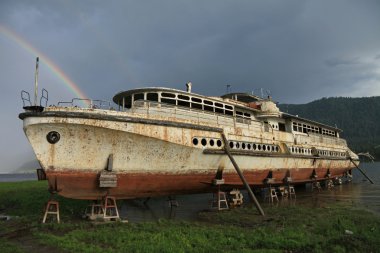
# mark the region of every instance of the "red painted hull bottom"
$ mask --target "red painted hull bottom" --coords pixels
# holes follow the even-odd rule
[[[215,178],[215,174],[157,174],[139,173],[133,174],[125,173],[117,175],[117,187],[113,188],[99,188],[99,173],[90,172],[64,171],[57,172],[49,169],[46,173],[50,186],[54,188],[56,185],[60,195],[68,198],[96,200],[101,198],[106,195],[114,196],[118,199],[128,199],[170,195],[188,194],[208,192],[216,190],[211,181]],[[264,187],[264,179],[268,177],[269,170],[263,171],[255,171],[245,172],[244,175],[249,184],[256,187]],[[302,169],[293,170],[291,176],[294,184],[300,184],[309,182],[314,169],[304,168]],[[244,187],[236,172],[228,174],[224,173],[223,176],[225,183],[224,187],[239,188]],[[287,170],[276,170],[272,172],[272,177],[276,180],[276,184],[283,184],[283,180],[287,174]],[[343,168],[339,169],[330,170],[331,177],[339,177],[344,175],[350,168]],[[328,170],[320,168],[316,170],[317,176],[317,180],[325,180]]]

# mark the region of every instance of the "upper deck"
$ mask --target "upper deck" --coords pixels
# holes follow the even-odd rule
[[[119,107],[120,111],[135,109],[135,107],[141,107],[143,102],[151,106],[152,102],[159,106],[187,109],[187,110],[233,118],[240,123],[250,124],[251,121],[261,121],[269,125],[269,127],[275,130],[300,134],[309,134],[307,133],[319,134],[339,138],[340,129],[317,122],[289,114],[280,112],[276,104],[270,98],[265,99],[246,93],[232,93],[226,94],[220,97],[210,97],[175,89],[155,87],[134,89],[117,93],[112,99]]]

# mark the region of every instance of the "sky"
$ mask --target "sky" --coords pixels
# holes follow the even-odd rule
[[[0,172],[13,171],[34,159],[34,154],[22,130],[22,121],[17,118],[22,109],[21,90],[25,90],[33,94],[35,63],[35,57],[40,56],[39,75],[39,94],[44,87],[49,93],[49,105],[79,97],[108,100],[112,101],[113,95],[120,91],[138,87],[157,86],[185,89],[185,83],[191,81],[193,85],[192,92],[215,96],[222,95],[226,90],[226,85],[230,85],[233,92],[251,92],[269,94],[280,103],[306,103],[324,97],[347,96],[351,97],[380,96],[380,1],[374,0],[321,0],[317,1],[307,0],[192,0],[143,0],[137,1],[119,0],[61,0],[0,0],[0,111],[2,118],[0,126]]]

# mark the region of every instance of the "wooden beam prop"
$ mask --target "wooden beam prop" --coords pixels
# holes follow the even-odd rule
[[[251,199],[254,203],[257,209],[263,217],[265,214],[259,203],[255,197],[249,185],[239,167],[230,152],[228,142],[224,133],[221,133],[222,137],[224,143],[225,151],[230,160],[238,174],[245,187],[246,188]]]

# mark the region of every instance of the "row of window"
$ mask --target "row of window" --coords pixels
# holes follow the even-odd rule
[[[280,151],[279,147],[275,145],[268,144],[254,143],[244,142],[230,141],[229,144],[230,148],[233,149],[239,149],[246,150],[259,151],[278,152]]]
[[[309,133],[309,132],[322,134],[325,135],[336,136],[336,131],[328,130],[329,129],[320,128],[316,126],[313,126],[308,124],[296,122],[293,122],[293,131],[295,131],[305,133]]]
[[[291,146],[290,148],[290,152],[294,154],[300,154],[311,155],[312,153],[312,152],[311,148],[306,148],[294,146]]]
[[[279,147],[275,145],[265,144],[256,143],[252,143],[233,141],[229,141],[229,145],[231,149],[237,149],[246,150],[259,151],[278,152],[280,151]],[[205,138],[200,138],[194,137],[192,141],[193,145],[196,146],[201,145],[205,147],[207,146],[212,147],[221,147],[223,142],[219,139]]]
[[[157,93],[137,93],[130,96],[125,97],[124,102],[126,108],[131,108],[132,104],[132,101],[145,100],[155,102],[159,102],[173,105],[186,107],[194,109],[197,109],[214,113],[224,114],[230,116],[234,116],[234,107],[230,105],[197,97],[194,97],[181,94],[171,93],[165,92]],[[251,120],[251,114],[247,112],[236,110],[235,114],[237,118],[247,119]]]
[[[205,147],[206,146],[215,147],[213,146],[221,147],[222,145],[222,141],[220,139],[202,138],[198,138],[194,137],[192,141],[193,145],[198,146],[196,145],[201,145]]]
[[[326,129],[322,129],[322,134],[325,135],[336,136],[336,132],[334,131],[333,131]]]
[[[346,157],[346,152],[331,151],[327,150],[318,150],[318,154],[321,156],[326,156],[341,157]]]
[[[230,141],[229,144],[230,148],[233,149],[249,150],[256,151],[279,152],[281,151],[277,145],[243,142],[234,141]],[[199,138],[195,137],[192,141],[193,145],[197,146],[198,145],[213,147],[222,147],[222,143],[221,139],[205,138]],[[312,155],[312,148],[306,148],[295,146],[291,146],[289,149],[292,154],[297,154]],[[332,151],[326,150],[317,150],[318,155],[322,156],[343,157],[347,156],[345,152]]]
[[[294,146],[291,146],[289,149],[292,154],[299,154],[312,155],[313,153],[312,149],[310,148],[306,148]],[[343,157],[346,157],[346,153],[344,152],[333,151],[325,150],[317,150],[318,155],[323,156]]]

